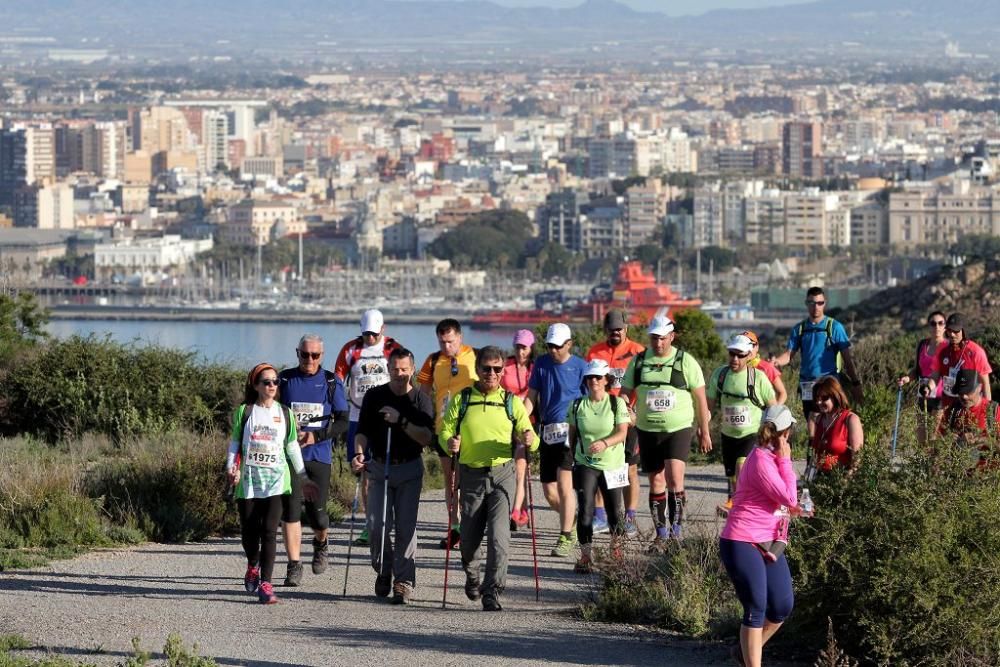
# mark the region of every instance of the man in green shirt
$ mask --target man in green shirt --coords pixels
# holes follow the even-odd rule
[[[646,351],[635,356],[629,364],[622,379],[622,394],[636,405],[641,464],[650,481],[649,503],[656,532],[655,544],[660,544],[670,535],[680,540],[685,500],[684,476],[692,438],[695,434],[694,422],[697,416],[697,434],[703,452],[711,451],[712,445],[709,429],[710,415],[707,405],[703,372],[697,361],[690,355],[672,346],[675,337],[673,321],[665,317],[654,317],[648,329],[650,344]]]
[[[481,599],[485,611],[501,611],[499,598],[505,586],[510,536],[509,518],[516,485],[514,458],[525,457],[527,448],[534,451],[537,447],[528,415],[520,398],[499,387],[505,361],[503,351],[488,345],[479,352],[476,369],[479,380],[451,398],[441,424],[439,440],[442,447],[458,458],[461,483],[461,556],[466,575],[465,593],[470,600]],[[487,557],[484,577],[480,579],[480,546],[485,533],[487,537]]]
[[[714,412],[717,405],[721,407],[721,437],[724,468],[728,483],[728,500],[718,508],[723,514],[732,508],[732,498],[735,491],[739,470],[755,444],[763,408],[776,402],[774,389],[764,372],[749,366],[754,348],[753,341],[745,335],[735,334],[727,340],[729,363],[716,369],[713,373],[707,387],[708,405],[710,412]]]

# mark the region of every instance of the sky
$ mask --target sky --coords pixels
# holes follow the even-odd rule
[[[781,5],[798,4],[815,0],[617,0],[635,9],[643,11],[657,11],[672,15],[700,14],[713,9],[734,8],[756,8]],[[509,6],[535,6],[568,7],[581,4],[582,0],[491,0],[498,4]]]

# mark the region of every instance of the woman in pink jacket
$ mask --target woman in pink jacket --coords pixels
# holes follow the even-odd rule
[[[796,474],[792,466],[789,441],[795,421],[785,405],[772,405],[767,408],[762,417],[758,444],[749,455],[740,473],[734,503],[720,537],[721,558],[744,610],[740,635],[739,652],[734,647],[734,655],[739,663],[752,667],[761,666],[763,645],[771,638],[791,612],[794,601],[790,571],[783,550],[787,540],[788,517],[802,513],[797,505]]]

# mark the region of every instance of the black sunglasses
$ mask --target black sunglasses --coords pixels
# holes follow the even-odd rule
[[[451,359],[450,372],[452,377],[458,376],[459,368],[457,358],[453,357]]]
[[[826,301],[808,300],[806,302],[807,305],[811,306],[815,305],[816,306],[824,306],[826,303]]]
[[[503,366],[498,366],[484,365],[480,366],[480,370],[483,374],[492,373],[498,375],[502,374],[503,370]]]
[[[318,360],[322,356],[323,352],[311,352],[300,350],[298,352],[299,357],[304,360],[307,359]]]
[[[257,382],[264,386],[278,386],[279,382],[277,379],[261,379]]]
[[[734,357],[741,359],[748,357],[750,354],[749,352],[745,353],[741,353],[731,350],[728,351],[729,356]]]

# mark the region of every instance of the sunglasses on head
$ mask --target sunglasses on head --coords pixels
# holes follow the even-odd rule
[[[318,360],[322,356],[323,352],[311,352],[300,350],[298,352],[299,357],[304,360],[307,359]]]
[[[265,386],[278,386],[279,380],[275,379],[266,378],[258,380],[258,384]]]

